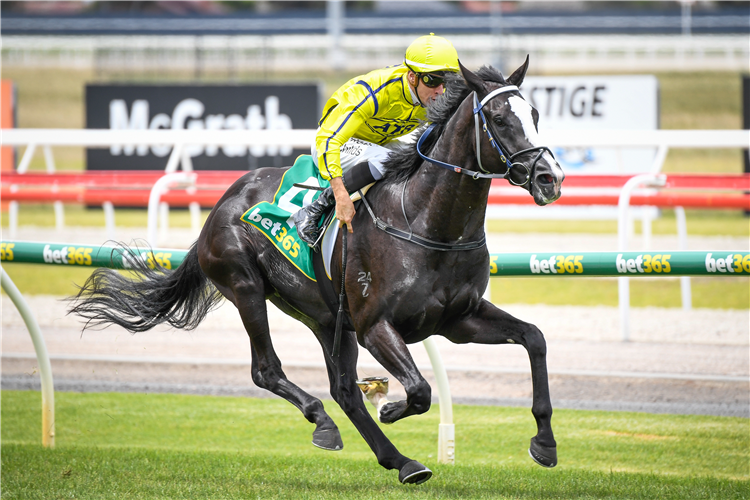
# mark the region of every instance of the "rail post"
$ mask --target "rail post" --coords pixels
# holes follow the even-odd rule
[[[147,228],[147,241],[152,247],[156,247],[157,241],[158,211],[162,194],[166,192],[170,186],[177,184],[194,185],[196,174],[192,172],[176,172],[169,173],[160,178],[154,185],[150,193],[147,214],[148,219]]]
[[[50,361],[45,342],[38,324],[30,308],[16,286],[0,265],[0,284],[9,296],[25,322],[35,349],[40,375],[42,398],[42,443],[44,447],[54,448],[55,442],[55,416],[54,387]]]
[[[622,188],[618,202],[618,251],[623,252],[627,251],[628,243],[628,216],[631,194],[638,187],[643,184],[653,187],[663,187],[666,182],[666,176],[655,173],[636,175],[628,180]],[[630,328],[629,319],[630,298],[629,277],[618,277],[618,299],[619,303],[621,336],[623,341],[629,341]],[[662,145],[657,152],[657,156],[654,162],[654,171],[661,166],[667,153],[667,148]]]
[[[429,337],[422,342],[429,357],[438,388],[438,394],[440,410],[440,419],[438,441],[438,462],[446,464],[454,464],[455,460],[455,427],[453,422],[452,401],[447,374],[441,355],[433,338]]]

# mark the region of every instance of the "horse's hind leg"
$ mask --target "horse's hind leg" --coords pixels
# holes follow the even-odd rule
[[[532,380],[532,412],[537,423],[538,433],[532,438],[529,453],[532,459],[540,465],[553,468],[557,463],[556,443],[551,426],[552,407],[550,399],[546,358],[546,342],[542,333],[536,326],[522,321],[499,309],[488,302],[483,301],[478,310],[473,316],[449,327],[439,333],[455,343],[504,344],[522,344],[527,351],[530,361]]]
[[[252,375],[254,383],[258,386],[284,398],[298,408],[309,422],[317,424],[313,434],[312,445],[323,449],[337,451],[343,449],[343,443],[337,426],[324,410],[321,401],[308,394],[287,379],[284,373],[281,369],[280,364],[272,363],[273,368],[264,370],[260,367],[265,365],[260,359],[255,347],[251,345],[252,363]]]
[[[419,484],[425,482],[432,476],[432,472],[422,464],[401,454],[383,433],[380,428],[370,415],[365,404],[362,392],[356,383],[357,376],[356,367],[358,352],[358,348],[354,332],[342,332],[339,358],[332,359],[330,354],[333,342],[333,332],[324,330],[321,343],[324,351],[331,387],[331,394],[368,444],[376,456],[379,464],[387,469],[399,469],[399,481],[408,484]]]
[[[235,287],[232,294],[246,330],[250,338],[252,357],[252,376],[255,384],[287,400],[299,409],[308,421],[316,425],[312,441],[315,446],[330,450],[339,450],[344,447],[337,426],[325,411],[322,402],[288,380],[282,369],[280,361],[272,345],[268,321],[265,297],[254,287]]]

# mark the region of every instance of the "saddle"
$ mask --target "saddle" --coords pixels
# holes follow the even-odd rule
[[[339,229],[334,219],[335,211],[332,206],[324,216],[323,235],[320,245],[321,251],[314,251],[299,239],[295,227],[290,224],[292,214],[302,206],[312,201],[315,192],[324,189],[330,184],[322,178],[309,155],[301,155],[284,175],[272,200],[260,202],[246,210],[240,219],[263,233],[282,255],[293,265],[308,278],[317,282],[322,297],[332,313],[346,329],[353,330],[352,321],[347,313],[338,314],[340,301],[331,280],[331,257]],[[355,206],[359,205],[362,196],[372,184],[352,195]]]

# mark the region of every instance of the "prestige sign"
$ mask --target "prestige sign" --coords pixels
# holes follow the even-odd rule
[[[246,130],[249,135],[255,130],[316,129],[319,112],[319,89],[317,85],[86,85],[86,128],[122,130],[126,129],[153,130],[159,129]],[[295,150],[287,146],[233,146],[192,146],[186,149],[196,170],[248,170],[270,166],[290,166],[299,154],[309,154],[309,150]],[[133,144],[100,149],[87,149],[87,170],[164,170],[172,149],[171,145],[155,146]]]
[[[659,126],[659,90],[657,77],[649,75],[636,76],[575,76],[553,77],[526,77],[520,90],[523,95],[539,112],[539,130],[581,130],[584,135],[586,129],[606,130],[611,129],[657,130]],[[556,158],[567,173],[586,174],[642,173],[650,170],[655,152],[654,148],[553,148]]]

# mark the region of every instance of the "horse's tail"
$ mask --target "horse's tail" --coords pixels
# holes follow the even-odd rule
[[[77,295],[71,298],[72,305],[67,314],[73,313],[87,319],[84,328],[106,326],[111,324],[118,325],[133,333],[145,331],[165,322],[178,329],[195,329],[210,311],[218,305],[222,296],[202,271],[198,262],[197,249],[195,243],[180,266],[176,270],[153,269],[142,259],[128,259],[136,276],[128,276],[112,269],[102,268],[96,269],[80,288]],[[131,254],[128,247],[122,245],[115,251],[125,256]]]

